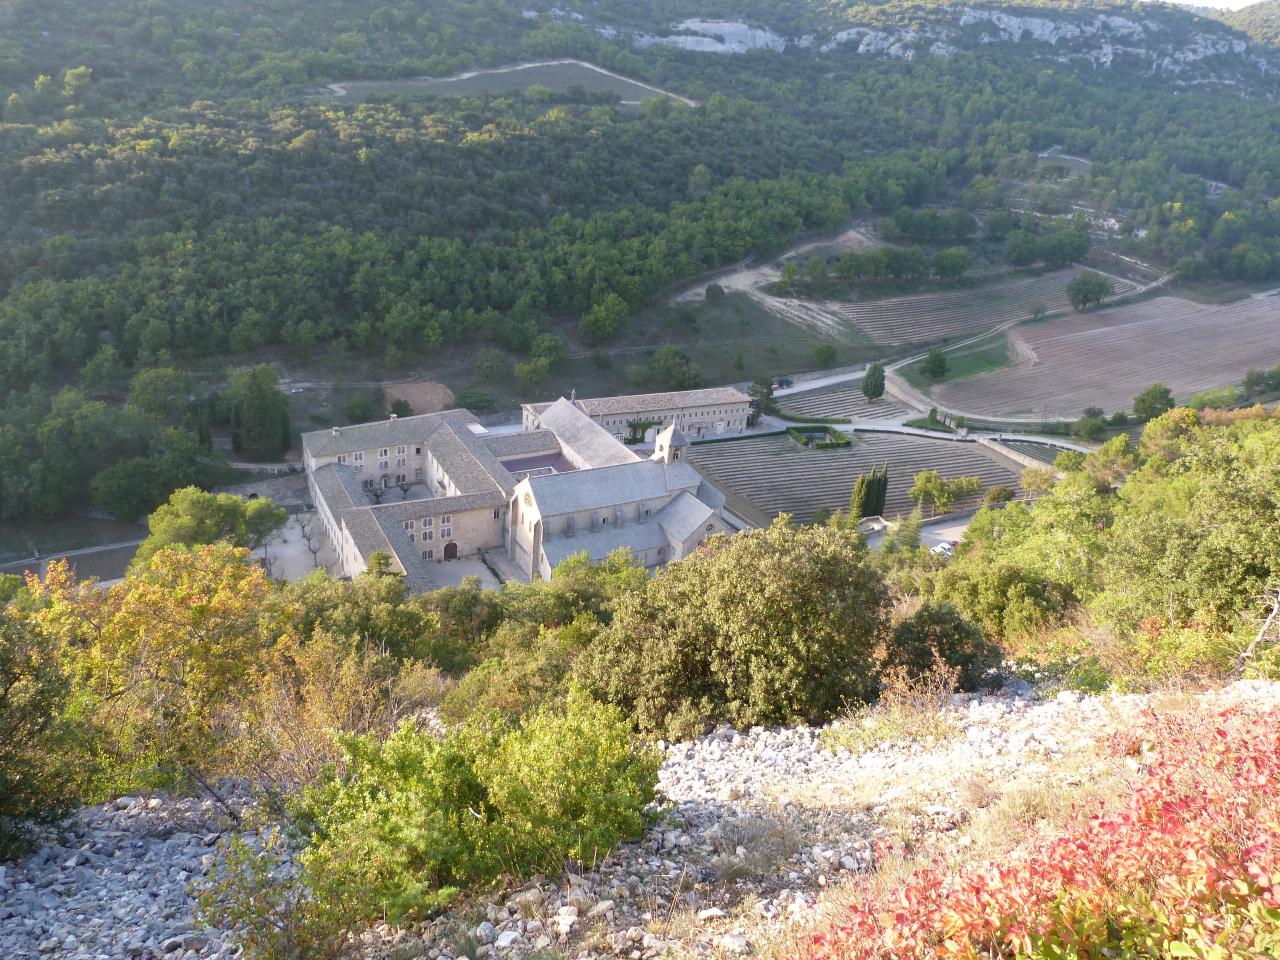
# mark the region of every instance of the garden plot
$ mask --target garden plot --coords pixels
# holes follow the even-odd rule
[[[688,455],[691,463],[711,482],[751,504],[770,517],[784,512],[805,523],[820,509],[846,509],[853,484],[859,475],[887,462],[890,478],[885,512],[889,517],[909,512],[913,506],[907,495],[915,473],[934,468],[945,476],[978,475],[986,488],[1000,483],[1016,488],[1021,467],[978,444],[894,434],[858,433],[851,447],[825,450],[803,449],[787,436],[770,436],[693,446]]]
[[[778,403],[784,412],[797,416],[810,416],[826,418],[841,418],[859,422],[881,422],[898,423],[918,414],[886,396],[868,402],[859,385],[846,386],[800,394],[792,394],[778,399]]]
[[[1169,296],[1025,327],[1020,332],[1028,353],[1014,366],[934,386],[930,395],[945,407],[970,414],[1067,418],[1078,416],[1087,406],[1098,406],[1109,412],[1129,409],[1136,394],[1155,383],[1165,383],[1181,401],[1205,389],[1238,382],[1247,369],[1268,369],[1280,362],[1280,296],[1274,292],[1223,305],[1203,305]]]

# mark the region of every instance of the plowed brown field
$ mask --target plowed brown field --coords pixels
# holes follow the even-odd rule
[[[1166,384],[1180,401],[1206,389],[1238,382],[1247,369],[1269,369],[1280,363],[1280,294],[1270,293],[1223,305],[1202,305],[1170,296],[1022,327],[1018,331],[1025,346],[1034,353],[1034,361],[1025,355],[1016,365],[935,386],[930,395],[946,407],[972,414],[1066,418],[1078,416],[1086,406],[1099,406],[1109,412],[1129,408],[1135,395],[1156,382]]]

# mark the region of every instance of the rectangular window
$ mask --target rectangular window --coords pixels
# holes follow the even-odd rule
[[[398,456],[402,456],[406,454],[406,445],[400,445],[396,448],[396,452]]]
[[[389,454],[388,448],[382,448],[378,454],[379,458],[387,458]]]
[[[441,518],[442,525],[446,525],[451,524],[451,515],[443,515]]]
[[[410,542],[414,542],[416,538],[416,534],[411,532],[408,534],[408,538]]]
[[[362,473],[364,468],[362,463],[355,466],[355,471],[358,473]]]
[[[422,448],[421,446],[417,446],[416,448],[415,446],[415,455],[418,456],[422,455]]]
[[[425,530],[423,533],[423,541],[429,541],[433,540],[434,535],[432,530]]]
[[[423,479],[423,468],[417,467],[414,471],[414,476],[417,481]]]
[[[451,528],[443,528],[441,532],[442,536],[442,539],[448,539],[452,537],[452,533]]]
[[[404,521],[404,529],[408,530],[412,530],[416,528],[416,520],[412,519]]]
[[[422,550],[422,555],[423,559],[432,559],[434,555],[434,551],[430,549]]]
[[[343,454],[339,454],[336,459],[338,464],[347,464],[347,455]]]
[[[500,509],[495,509],[493,512],[493,519],[497,520],[500,519]]]
[[[387,470],[389,465],[388,461],[384,459],[379,461],[378,469],[383,471]]]
[[[353,454],[353,462],[357,464],[363,463],[364,459],[364,451],[358,451]]]
[[[396,459],[396,467],[402,467],[406,466],[406,457],[402,456]]]
[[[428,517],[423,519],[423,526],[428,528],[433,526],[433,518]]]
[[[406,478],[405,474],[401,473],[396,475],[395,482],[398,484],[403,484],[406,482]]]

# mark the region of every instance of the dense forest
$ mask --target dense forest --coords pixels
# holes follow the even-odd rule
[[[1161,79],[1132,75],[1122,84],[999,49],[897,62],[805,48],[718,58],[667,48],[632,48],[570,20],[525,15],[524,3],[391,2],[372,8],[346,2],[199,5],[122,0],[92,5],[0,0],[0,164],[6,188],[0,200],[0,430],[0,518],[54,515],[91,498],[95,477],[118,463],[173,449],[172,483],[211,482],[219,459],[205,450],[210,426],[233,425],[220,371],[272,355],[305,360],[357,351],[393,364],[426,364],[441,350],[468,344],[498,347],[515,362],[528,357],[539,334],[560,329],[584,348],[626,341],[627,318],[677,282],[856,217],[896,215],[931,202],[998,210],[1005,180],[1028,176],[1037,152],[1055,144],[1094,161],[1086,186],[1097,208],[1138,231],[1141,255],[1184,276],[1260,280],[1280,274],[1280,141],[1269,101],[1218,88],[1172,90]],[[580,57],[697,100],[696,108],[659,97],[636,109],[580,88],[466,98],[388,97],[357,104],[330,99],[326,82],[436,74],[528,58]],[[141,370],[200,367],[209,375],[176,412],[157,416],[128,403],[129,381]],[[691,14],[729,14],[728,5],[604,5],[592,11],[642,26]],[[774,11],[780,30],[822,15],[834,27],[861,8],[821,13],[798,1]],[[163,499],[171,480],[155,478],[147,496],[129,503],[135,514]],[[1211,196],[1206,179],[1229,186]]]
[[[1234,27],[1249,34],[1254,39],[1262,43],[1275,44],[1280,43],[1280,3],[1275,0],[1263,0],[1237,10],[1224,13],[1220,19]]]

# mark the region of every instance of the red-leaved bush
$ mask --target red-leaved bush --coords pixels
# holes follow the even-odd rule
[[[1155,746],[1144,773],[1120,813],[1098,813],[1074,822],[1061,836],[1024,847],[999,863],[952,873],[939,863],[915,872],[907,883],[888,894],[865,893],[842,923],[808,940],[800,956],[814,960],[862,960],[866,958],[1100,958],[1194,957],[1214,960],[1280,956],[1280,712],[1235,708],[1218,713],[1196,712],[1147,719],[1141,736]],[[1130,735],[1112,746],[1123,752],[1138,742]]]

